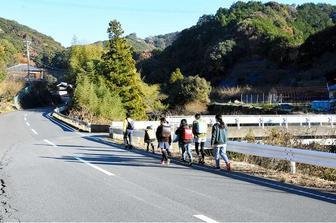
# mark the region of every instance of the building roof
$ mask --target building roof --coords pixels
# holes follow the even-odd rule
[[[18,64],[8,68],[7,69],[8,72],[27,72],[28,70],[28,66],[29,65],[25,64],[19,63],[21,64]],[[34,66],[31,66],[30,64],[29,68],[30,72],[42,72],[43,70],[42,68],[38,68]]]

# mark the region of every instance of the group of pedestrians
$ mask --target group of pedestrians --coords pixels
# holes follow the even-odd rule
[[[191,144],[195,142],[195,151],[197,155],[199,164],[205,164],[205,153],[204,149],[207,138],[208,130],[208,126],[205,120],[202,119],[200,114],[196,114],[195,119],[191,125],[188,124],[186,119],[182,119],[178,128],[176,129],[174,139],[172,139],[172,128],[165,117],[160,118],[160,124],[155,131],[149,126],[145,129],[144,141],[147,146],[147,151],[152,150],[152,153],[155,153],[155,148],[154,143],[157,139],[159,149],[160,149],[162,155],[161,164],[170,164],[171,150],[171,146],[172,142],[177,142],[181,152],[181,160],[188,163],[191,166],[193,162],[193,158]],[[216,122],[212,127],[211,136],[211,141],[210,141],[214,156],[216,169],[220,169],[220,157],[222,157],[225,162],[227,171],[231,170],[230,162],[226,153],[227,141],[227,127],[220,114],[215,116]],[[124,141],[127,148],[132,149],[132,133],[134,129],[134,121],[129,117],[127,117],[124,122],[123,128],[124,132]]]

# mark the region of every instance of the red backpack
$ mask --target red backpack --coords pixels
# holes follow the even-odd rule
[[[186,127],[184,128],[183,129],[182,134],[182,138],[184,142],[188,142],[192,141],[193,138],[192,129],[188,128],[190,127]]]

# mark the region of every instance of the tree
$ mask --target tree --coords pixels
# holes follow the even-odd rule
[[[173,72],[171,74],[169,82],[170,84],[174,84],[175,82],[183,80],[184,77],[179,68],[175,68],[177,69]]]
[[[123,31],[119,22],[114,20],[109,23],[109,26],[107,30],[109,38],[109,46],[108,50],[102,57],[104,61],[103,69],[104,75],[110,83],[111,88],[117,88],[125,108],[130,114],[132,116],[139,119],[146,118],[146,106],[144,98],[145,96],[142,86],[142,81],[139,73],[137,73],[134,59],[132,57],[132,53],[131,48],[128,44],[125,38],[122,37]]]
[[[193,76],[184,77],[179,68],[177,68],[171,75],[169,83],[166,88],[166,92],[169,94],[168,100],[170,104],[174,106],[177,105],[183,105],[187,103],[197,101],[203,103],[209,103],[209,95],[211,91],[211,87],[209,82],[202,78],[197,75]]]

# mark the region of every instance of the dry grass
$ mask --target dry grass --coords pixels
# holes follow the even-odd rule
[[[241,94],[244,94],[252,91],[252,88],[248,86],[238,86],[236,87],[222,87],[214,88],[211,93],[211,98],[215,101],[226,101],[236,99],[236,100],[240,100]]]
[[[69,112],[69,116],[73,118],[77,118],[84,121],[88,123],[101,124],[106,124],[104,125],[111,123],[111,120],[106,119],[99,117],[96,116],[90,112],[82,108],[80,108],[72,107],[70,111]]]
[[[185,112],[183,113],[195,115],[193,114],[197,113],[203,113],[207,112],[207,105],[208,104],[204,103],[198,101],[194,101],[189,103],[184,106]]]
[[[24,84],[25,83],[21,81],[17,81],[9,79],[5,79],[4,81],[0,82],[0,113],[7,112],[15,110],[15,108],[12,101],[13,101],[14,96],[18,94],[19,91],[23,88]]]
[[[12,80],[10,79],[6,79],[0,83],[0,96],[1,102],[6,101],[11,101],[16,94],[23,88],[25,82]]]

